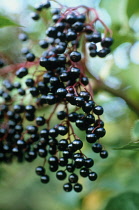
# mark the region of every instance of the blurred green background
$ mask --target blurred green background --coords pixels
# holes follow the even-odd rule
[[[138,0],[111,0],[86,0],[73,2],[69,0],[64,0],[64,4],[75,6],[82,4],[96,8],[101,18],[113,31],[113,36],[115,41],[112,49],[112,53],[104,59],[96,58],[88,58],[87,67],[92,75],[101,78],[103,84],[99,84],[97,80],[93,79],[93,85],[95,96],[95,101],[103,106],[105,111],[103,118],[107,132],[107,135],[102,139],[102,143],[109,152],[109,158],[103,160],[97,155],[92,154],[91,150],[87,145],[85,149],[85,154],[94,158],[95,162],[94,170],[99,174],[97,182],[91,182],[85,179],[81,179],[84,189],[80,194],[74,192],[66,193],[62,190],[63,181],[56,181],[55,174],[51,174],[51,181],[48,185],[41,184],[35,173],[36,166],[40,165],[42,160],[38,158],[33,163],[24,163],[20,164],[16,162],[11,164],[0,164],[0,210],[13,210],[17,209],[24,210],[92,210],[118,210],[119,208],[123,210],[139,210],[139,177],[138,126],[135,130],[139,114],[139,83],[138,81],[139,75],[139,7]],[[24,27],[4,27],[0,29],[0,54],[4,55],[9,60],[14,63],[19,62],[23,59],[20,55],[21,44],[17,39],[17,34],[22,30],[28,33],[33,40],[32,44],[34,52],[39,56],[42,51],[35,46],[35,40],[43,39],[45,36],[46,25],[41,21],[34,23],[30,18],[29,14],[35,3],[39,3],[39,0],[33,1],[34,0],[24,1],[13,0],[7,1],[1,0],[0,5],[0,14],[8,17]],[[115,150],[127,144],[132,141],[137,141],[136,145],[134,149],[129,145],[128,149]],[[76,129],[77,135],[82,136],[82,139],[86,137]],[[58,5],[52,4],[52,8]],[[101,31],[101,27],[98,23],[98,27]],[[48,13],[46,16],[50,18]]]

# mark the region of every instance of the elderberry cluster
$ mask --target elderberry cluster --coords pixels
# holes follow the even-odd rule
[[[48,183],[50,179],[50,172],[55,172],[57,180],[62,180],[69,179],[62,187],[67,193],[73,189],[76,193],[82,191],[82,184],[79,183],[79,176],[86,177],[91,181],[97,180],[97,174],[92,168],[94,164],[94,160],[83,153],[84,144],[91,144],[92,152],[99,153],[101,158],[107,158],[108,153],[103,147],[99,140],[106,134],[103,121],[100,118],[103,113],[103,108],[95,103],[92,94],[92,90],[84,68],[85,51],[81,53],[78,49],[80,45],[80,39],[82,38],[85,44],[89,43],[90,56],[93,57],[97,56],[104,57],[110,52],[110,47],[113,41],[111,37],[102,37],[101,33],[95,29],[95,21],[99,20],[97,16],[94,21],[90,21],[89,12],[95,11],[90,8],[84,7],[85,12],[79,13],[79,7],[75,8],[67,8],[63,7],[62,10],[58,9],[52,11],[52,15],[53,25],[46,30],[46,38],[37,42],[42,49],[46,49],[38,59],[29,48],[23,47],[20,52],[25,56],[26,62],[17,69],[15,67],[16,73],[16,79],[12,80],[8,79],[4,80],[0,92],[0,100],[2,101],[0,105],[0,162],[11,162],[16,157],[20,163],[25,160],[31,162],[38,157],[43,158],[43,163],[35,169],[37,175],[39,175],[42,183]],[[35,12],[31,13],[31,18],[36,21],[40,20],[42,10],[48,10],[52,4],[48,1],[34,7]],[[75,133],[74,129],[75,127],[86,133],[86,139],[79,138]],[[40,69],[37,76],[29,70],[34,64]],[[19,39],[24,42],[29,39],[25,33],[19,33]],[[57,121],[55,124],[52,119],[57,112]],[[98,42],[101,47],[98,51]],[[28,96],[30,98],[25,100]],[[52,111],[48,108],[51,107]]]

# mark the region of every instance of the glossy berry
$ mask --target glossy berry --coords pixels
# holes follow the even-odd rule
[[[84,160],[84,164],[85,168],[91,168],[94,164],[94,162],[92,158],[87,158]]]
[[[104,127],[104,123],[101,119],[97,119],[95,122],[94,126],[97,127],[97,126],[100,127]]]
[[[70,53],[70,58],[73,62],[77,62],[81,60],[81,53],[77,51],[74,51]]]
[[[64,135],[66,135],[68,131],[68,127],[61,125],[59,125],[58,128],[58,133],[63,136]]]
[[[97,153],[101,152],[102,148],[102,145],[98,143],[96,143],[92,145],[92,150],[96,153]]]
[[[69,183],[67,183],[63,185],[63,187],[64,191],[69,192],[72,190],[72,185]]]
[[[77,183],[78,179],[78,176],[74,173],[73,173],[69,175],[68,179],[70,183]]]
[[[27,132],[30,134],[32,134],[37,133],[38,129],[37,127],[32,125],[28,125],[26,128]]]
[[[91,49],[89,53],[91,57],[96,57],[94,56],[98,55],[97,51],[93,49],[92,50]],[[101,57],[101,56],[100,55],[100,57]]]
[[[75,165],[71,163],[70,163],[66,165],[66,170],[69,172],[74,172],[75,168]]]
[[[33,121],[35,119],[35,115],[28,112],[26,113],[25,114],[25,118],[29,121]]]
[[[73,12],[72,14],[68,14],[66,17],[66,22],[70,24],[74,24],[76,22],[77,18],[75,14]]]
[[[74,185],[74,191],[77,192],[81,192],[83,188],[81,184],[77,183]]]
[[[41,166],[38,166],[38,168],[37,166],[35,170],[37,175],[41,176],[45,174],[45,168]]]
[[[90,111],[92,111],[94,107],[94,103],[87,102],[83,104],[85,105],[82,106],[83,111],[86,113],[90,113]]]
[[[76,67],[72,67],[70,70],[69,74],[70,78],[75,79],[77,79],[79,77],[80,73],[80,69]]]
[[[21,88],[21,84],[18,82],[14,82],[13,86],[14,84],[14,88],[18,89]]]
[[[84,166],[84,158],[82,157],[77,157],[75,160],[75,166],[76,168],[80,168]]]
[[[80,150],[83,146],[83,142],[79,139],[75,139],[72,143],[74,147],[76,150]]]
[[[58,144],[58,148],[60,151],[64,151],[67,147],[68,145],[68,141],[65,139],[61,139]]]
[[[21,150],[19,149],[24,149],[26,146],[26,144],[24,140],[19,139],[17,142],[18,149]]]
[[[97,137],[95,133],[88,133],[86,136],[86,138],[87,142],[92,143],[96,142],[97,138]]]
[[[36,21],[40,19],[40,17],[38,13],[34,12],[32,12],[30,16],[31,16],[32,19]]]
[[[49,37],[56,38],[57,34],[57,30],[56,27],[51,26],[51,28],[50,26],[46,32],[46,35]]]
[[[51,7],[51,5],[49,1],[47,0],[45,0],[42,4],[44,9],[45,7],[47,9]]]
[[[89,172],[89,173],[88,177],[90,181],[95,181],[97,179],[97,175],[96,172]]]
[[[48,129],[42,129],[40,132],[40,136],[46,138],[47,138],[49,133]]]
[[[58,130],[56,128],[52,128],[50,129],[49,130],[49,137],[50,135],[53,139],[54,138],[58,136]]]
[[[39,46],[44,49],[48,47],[48,42],[45,40],[40,40],[39,42]]]
[[[92,41],[96,43],[97,43],[101,41],[101,34],[98,32],[94,32],[92,36]]]
[[[22,78],[28,74],[28,69],[24,67],[21,67],[21,68],[17,70],[16,75],[18,78]]]
[[[97,115],[102,115],[104,111],[102,106],[96,106],[93,108],[93,112]]]
[[[113,42],[113,38],[109,37],[105,37],[101,42],[102,47],[106,47],[107,48],[111,46]]]
[[[79,115],[75,112],[71,112],[68,116],[69,121],[74,122],[77,120],[78,116]]]
[[[100,155],[100,157],[104,159],[108,157],[108,152],[105,150],[101,150]]]
[[[99,127],[101,128],[97,128],[95,131],[95,135],[96,134],[98,138],[105,136],[106,132],[106,131],[103,127]]]
[[[66,115],[67,115],[66,112],[62,111],[59,111],[57,114],[57,118],[61,120],[65,119]]]
[[[87,77],[82,77],[81,79],[81,83],[86,86],[87,84],[88,86],[89,81]]]
[[[24,89],[20,88],[18,90],[18,94],[22,96],[23,96],[27,93],[26,92]]]
[[[27,53],[26,56],[27,61],[30,61],[31,62],[35,60],[35,55],[32,53]]]
[[[41,11],[43,7],[43,5],[41,4],[36,4],[34,8],[38,11]]]
[[[31,87],[29,90],[29,91],[33,97],[35,97],[39,95],[39,91],[37,87]]]
[[[110,51],[106,48],[102,48],[104,49],[99,50],[97,53],[98,56],[102,58],[106,56],[109,52]]]
[[[76,22],[72,25],[72,27],[76,32],[81,32],[82,31],[84,26],[82,22],[78,21]]]
[[[27,105],[26,107],[25,105],[25,111],[29,113],[34,113],[36,109],[35,106],[31,105]]]
[[[87,114],[85,118],[87,123],[88,124],[93,124],[95,122],[95,118],[94,115],[90,114],[88,114],[88,116]]]
[[[62,98],[66,98],[65,97],[67,93],[67,90],[64,88],[58,88],[56,92],[56,95],[57,93],[58,97]]]
[[[87,177],[89,174],[89,169],[87,168],[84,168],[80,169],[80,175],[83,177]]]
[[[64,180],[65,179],[67,175],[65,171],[59,170],[58,172],[57,170],[56,176],[58,180]]]
[[[71,31],[68,31],[66,35],[66,39],[67,41],[71,41],[76,40],[77,36],[77,33],[75,31],[69,30]]]
[[[36,123],[39,127],[40,126],[44,125],[46,121],[44,117],[40,116],[36,118]]]
[[[24,108],[26,108],[22,105],[17,105],[19,104],[15,105],[14,104],[14,108],[13,106],[15,113],[23,113],[24,112]]]
[[[48,183],[50,179],[48,175],[45,175],[41,176],[41,182],[46,184],[47,183]]]
[[[29,87],[33,87],[35,83],[35,82],[32,78],[28,78],[25,82],[28,88]]]
[[[54,156],[50,156],[52,157],[49,157],[48,161],[50,165],[58,165],[58,158]]]
[[[58,164],[56,165],[51,165],[49,166],[49,170],[52,172],[56,172],[58,169]]]
[[[59,159],[59,164],[62,168],[63,167],[67,166],[68,162],[68,160],[66,158],[62,157],[60,158]]]

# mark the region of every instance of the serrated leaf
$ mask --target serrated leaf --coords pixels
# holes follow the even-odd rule
[[[138,141],[130,142],[128,144],[118,148],[113,148],[116,150],[139,150],[139,139]]]
[[[2,15],[0,15],[0,28],[10,26],[20,26],[20,25],[7,17]]]
[[[128,0],[127,10],[127,14],[129,18],[134,14],[137,13],[139,13],[139,9],[138,4],[139,3],[138,0],[133,0],[135,1],[131,0]]]
[[[111,199],[110,200],[105,208],[105,210],[120,210],[118,209],[125,210],[138,210],[139,208],[139,193],[131,192],[128,192],[120,194],[119,195]]]
[[[139,120],[136,120],[132,129],[131,130],[131,138],[135,141],[139,139]]]

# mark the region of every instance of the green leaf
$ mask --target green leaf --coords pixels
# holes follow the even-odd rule
[[[139,9],[138,5],[139,1],[137,0],[132,1],[134,0],[128,0],[127,10],[127,14],[129,18],[134,14],[137,13],[139,13]]]
[[[118,148],[113,148],[116,150],[139,150],[139,139],[138,141],[130,142],[128,144]]]
[[[0,28],[10,26],[21,26],[15,22],[7,17],[5,16],[0,15]]]
[[[139,120],[136,120],[132,129],[131,130],[131,138],[135,141],[137,141],[139,138]]]
[[[131,137],[133,141],[132,141],[127,144],[123,146],[118,148],[113,148],[116,150],[139,150],[139,120],[136,120],[132,129],[131,130]]]
[[[125,210],[138,210],[139,208],[139,193],[131,192],[127,192],[125,193],[119,194],[119,195],[111,199],[110,200],[107,205],[105,209],[106,210],[120,210],[118,209]]]

